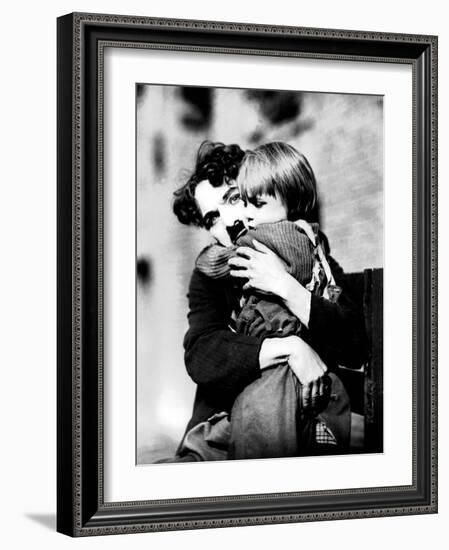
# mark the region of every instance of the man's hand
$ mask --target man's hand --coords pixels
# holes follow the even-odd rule
[[[287,362],[302,385],[302,408],[306,414],[314,416],[326,408],[330,399],[331,383],[326,366],[318,355],[310,346],[297,336],[289,336],[281,338],[266,338],[262,343],[259,355],[260,368],[263,369]]]
[[[285,264],[276,254],[263,244],[254,239],[253,242],[255,249],[243,246],[236,249],[237,256],[230,258],[228,262],[231,268],[230,275],[234,277],[247,279],[244,289],[252,288],[262,293],[275,295],[282,299],[289,310],[308,328],[309,323],[311,304],[311,293],[287,272]]]
[[[302,401],[303,411],[308,415],[315,416],[324,410],[327,406],[329,402],[331,393],[331,380],[327,373],[322,376],[313,382],[302,386]]]
[[[286,267],[283,261],[273,252],[263,244],[254,239],[253,242],[255,249],[243,245],[236,250],[237,256],[230,258],[228,263],[231,267],[236,269],[231,269],[230,275],[234,277],[248,279],[243,288],[247,289],[251,288],[263,293],[281,296],[282,292],[286,285],[286,280],[290,277],[286,271]]]
[[[295,337],[292,341],[292,348],[289,355],[288,362],[290,367],[303,385],[307,385],[318,380],[328,371],[326,366],[319,356],[308,344],[298,337]]]
[[[331,381],[327,373],[327,368],[318,355],[309,345],[299,338],[293,342],[293,350],[288,359],[289,366],[302,384],[302,401],[303,411],[308,414],[315,416],[327,407],[330,397],[331,385]]]

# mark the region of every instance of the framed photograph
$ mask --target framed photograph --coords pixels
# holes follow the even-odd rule
[[[437,37],[78,13],[58,18],[58,532],[79,536],[427,513],[437,512]]]

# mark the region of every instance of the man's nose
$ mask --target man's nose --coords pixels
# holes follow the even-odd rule
[[[229,227],[234,225],[236,221],[244,219],[243,209],[237,206],[232,206],[226,205],[219,208],[220,214],[221,220],[222,218],[224,224]]]

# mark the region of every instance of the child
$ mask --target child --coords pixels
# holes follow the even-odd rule
[[[236,238],[235,247],[225,247],[215,244],[205,249],[197,258],[197,268],[207,275],[216,278],[229,276],[231,268],[227,262],[236,255],[236,248],[243,246],[254,248],[254,238],[270,249],[285,263],[286,270],[310,291],[336,301],[339,293],[324,253],[317,224],[310,224],[302,218],[310,214],[316,202],[316,186],[313,172],[306,158],[288,144],[278,142],[266,144],[246,154],[240,168],[237,184],[242,198],[247,204],[249,230]],[[243,391],[244,398],[238,398],[232,411],[233,421],[240,424],[239,431],[246,434],[244,442],[237,449],[231,439],[230,458],[256,458],[274,456],[297,456],[303,446],[311,447],[300,443],[304,438],[320,441],[331,447],[338,442],[323,422],[314,418],[319,411],[304,410],[301,403],[301,387],[289,366],[285,364],[262,372],[262,376]],[[241,308],[236,317],[236,331],[254,336],[265,337],[297,335],[307,339],[306,328],[277,298],[251,291],[242,293]]]

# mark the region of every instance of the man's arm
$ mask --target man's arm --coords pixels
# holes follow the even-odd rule
[[[363,314],[362,304],[357,304],[351,297],[351,289],[346,283],[343,270],[336,261],[329,257],[328,259],[330,267],[336,282],[343,290],[337,304],[326,299],[312,294],[301,285],[294,278],[286,273],[279,282],[279,295],[290,310],[309,330],[304,336],[306,340],[328,365],[336,363],[352,368],[358,368],[367,359],[367,342]]]
[[[333,303],[328,300],[312,295],[309,324],[310,344],[323,358],[330,357],[333,361],[350,368],[358,368],[367,360],[368,348],[363,311],[363,304],[355,301],[353,297],[353,290],[348,284],[342,268],[333,258],[328,257],[329,264],[337,285],[342,288],[342,293],[337,303]]]
[[[264,245],[253,240],[255,251],[247,247],[239,247],[236,252],[242,256],[229,260],[230,265],[234,267],[231,271],[232,277],[248,279],[244,288],[253,288],[266,293],[270,293],[280,297],[288,308],[309,330],[303,337],[328,365],[339,364],[352,368],[359,368],[367,357],[367,341],[365,333],[362,304],[356,303],[352,298],[352,289],[347,285],[342,268],[329,256],[328,261],[336,282],[343,289],[338,303],[333,303],[326,299],[313,295],[307,290],[293,277],[285,271],[285,267],[277,255]]]
[[[192,276],[189,292],[189,329],[184,339],[186,365],[188,373],[197,384],[210,392],[211,399],[216,392],[222,400],[228,397],[235,396],[254,380],[260,377],[261,370],[295,359],[299,366],[294,370],[300,380],[306,383],[321,376],[325,369],[318,357],[311,357],[312,350],[295,335],[279,338],[259,338],[236,333],[230,330],[227,323],[233,306],[228,301],[232,293],[225,291],[226,283],[211,279],[195,269]]]
[[[184,340],[186,368],[193,381],[211,391],[217,391],[223,394],[232,394],[236,395],[247,385],[260,376],[259,352],[262,343],[262,339],[232,332],[228,326],[233,306],[230,302],[232,281],[217,280],[208,277],[195,269],[190,282],[189,293],[189,312],[188,316],[189,328]]]

